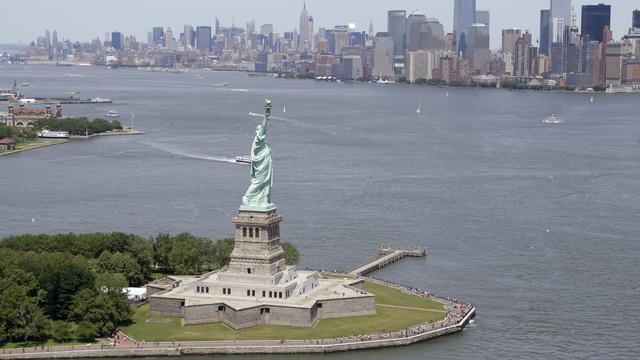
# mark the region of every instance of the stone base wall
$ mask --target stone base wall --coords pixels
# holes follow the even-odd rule
[[[166,299],[151,299],[162,301],[152,303],[152,314],[162,316],[183,316],[183,325],[188,325],[219,322],[223,322],[236,330],[265,324],[301,327],[312,327],[319,319],[371,315],[375,314],[375,299],[373,295],[369,297],[349,298],[319,301],[311,309],[293,307],[266,305],[258,305],[254,307],[240,310],[233,309],[223,303],[187,306],[178,311],[175,305],[179,306],[180,302]]]
[[[318,301],[323,306],[317,310],[320,319],[334,318],[355,316],[374,315],[376,314],[375,305],[375,298],[373,295],[369,297],[364,297]]]
[[[179,317],[183,316],[182,309],[183,299],[174,299],[164,298],[150,297],[149,300],[150,308],[150,312],[152,316],[171,317]]]

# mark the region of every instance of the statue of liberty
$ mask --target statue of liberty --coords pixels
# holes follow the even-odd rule
[[[243,198],[243,205],[239,210],[266,211],[275,209],[275,205],[271,204],[271,189],[273,181],[272,176],[272,167],[271,150],[266,141],[267,126],[270,119],[271,111],[272,107],[271,100],[266,100],[264,118],[261,124],[256,127],[256,135],[253,142],[251,152],[251,183]]]

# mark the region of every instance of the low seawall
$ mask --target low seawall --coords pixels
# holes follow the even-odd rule
[[[84,358],[173,356],[190,355],[235,354],[284,354],[327,353],[409,345],[457,332],[462,331],[469,322],[475,315],[475,308],[472,308],[458,323],[445,327],[409,336],[370,340],[367,335],[337,341],[333,339],[320,340],[272,341],[246,341],[159,343],[140,344],[139,347],[129,348],[82,349],[82,346],[75,346],[75,350],[58,351],[54,350],[35,352],[31,350],[23,353],[21,349],[11,349],[12,354],[6,353],[0,354],[0,359],[63,359]]]

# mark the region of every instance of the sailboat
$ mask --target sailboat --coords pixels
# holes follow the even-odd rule
[[[448,90],[446,93],[446,97],[449,97],[449,93]]]
[[[283,106],[283,113],[286,113],[286,106]]]
[[[421,105],[419,105],[418,109],[416,111],[417,114],[421,114]]]
[[[592,96],[591,95],[590,102],[594,102],[594,97]]]

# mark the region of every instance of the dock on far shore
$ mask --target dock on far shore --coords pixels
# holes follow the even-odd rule
[[[350,275],[358,276],[362,276],[374,271],[380,269],[405,257],[423,257],[427,255],[426,248],[421,247],[415,248],[396,248],[387,245],[383,245],[378,248],[378,257],[375,258],[349,272]]]

